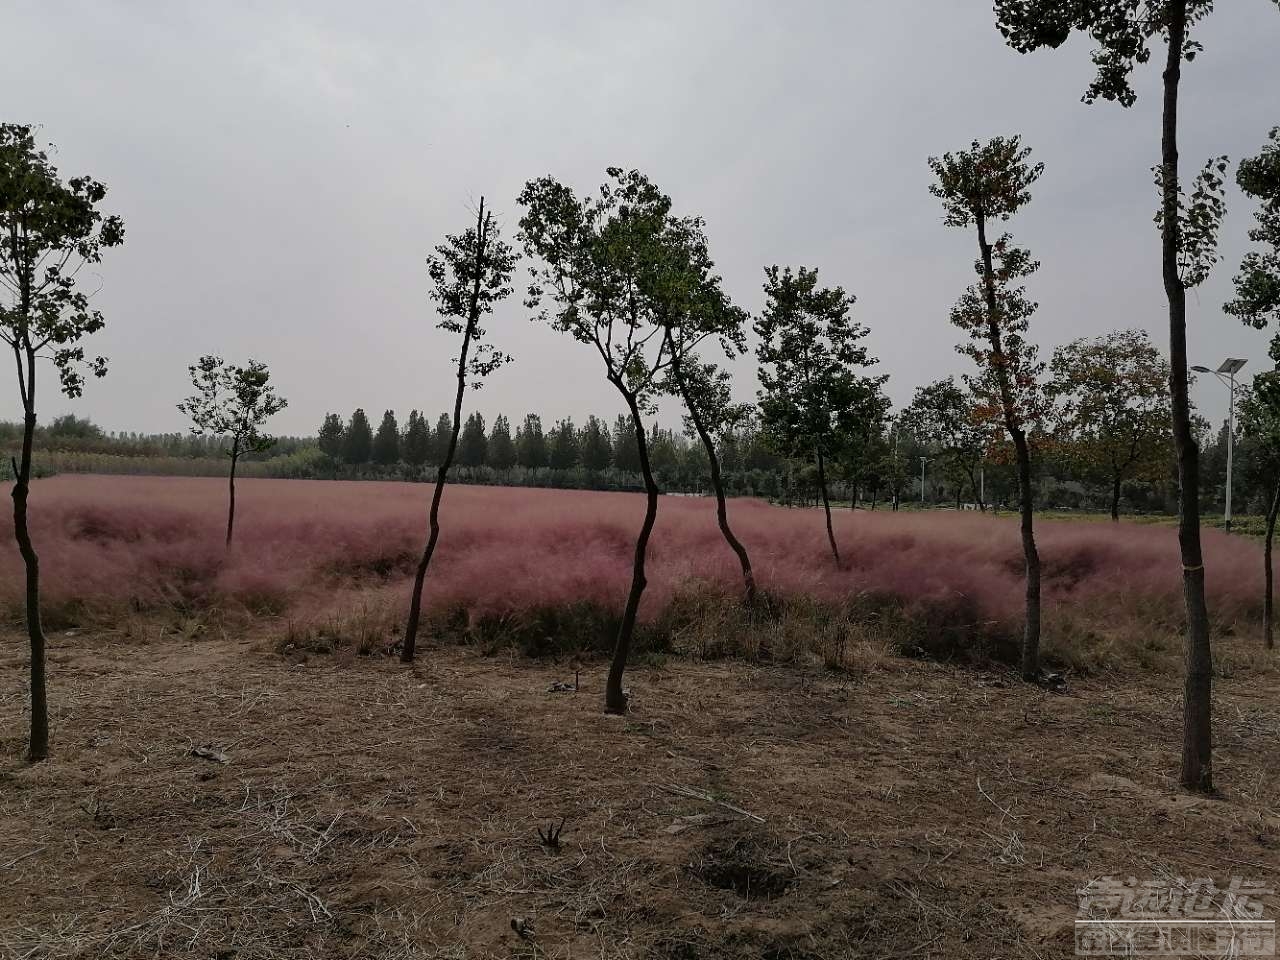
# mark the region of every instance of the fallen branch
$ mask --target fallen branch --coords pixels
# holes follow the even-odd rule
[[[677,795],[699,800],[717,805],[761,823],[766,822],[764,818],[742,808],[716,798],[709,794],[687,786],[672,784],[663,784],[664,788]]]

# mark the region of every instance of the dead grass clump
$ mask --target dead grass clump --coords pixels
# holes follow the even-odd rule
[[[399,614],[381,605],[362,604],[352,609],[337,611],[308,620],[287,620],[275,646],[277,651],[294,660],[305,661],[311,655],[327,656],[344,654],[367,656],[388,650],[396,641],[403,628],[403,621]]]
[[[434,634],[445,639],[476,645],[489,654],[513,648],[530,657],[557,657],[588,653],[604,654],[612,649],[620,619],[619,614],[591,601],[580,601],[559,605],[548,605],[503,613],[474,614],[462,607],[444,615],[436,614],[429,618]],[[638,653],[650,650],[663,632],[645,623],[637,632],[635,642]]]
[[[985,618],[972,598],[951,592],[904,602],[896,595],[866,592],[839,603],[803,596],[764,595],[751,605],[717,583],[693,581],[638,623],[633,650],[637,662],[658,663],[671,654],[701,660],[739,659],[756,663],[820,664],[845,674],[863,674],[894,668],[901,657],[980,666],[1017,664],[1021,622]],[[533,658],[596,657],[611,653],[618,626],[618,611],[586,599],[574,603],[539,606],[500,613],[461,605],[436,609],[427,617],[425,635],[437,643],[475,647],[489,657],[509,650]],[[1059,606],[1045,619],[1042,654],[1047,666],[1081,675],[1133,669],[1158,673],[1177,673],[1181,668],[1181,626],[1118,599],[1086,608]],[[376,591],[349,591],[336,597],[334,606],[302,618],[285,618],[275,636],[277,650],[293,656],[358,656],[394,652],[402,631],[403,592],[390,586]],[[1217,661],[1220,674],[1269,668],[1270,658],[1248,638],[1221,651]],[[1233,620],[1219,619],[1213,622],[1219,640],[1231,637]]]

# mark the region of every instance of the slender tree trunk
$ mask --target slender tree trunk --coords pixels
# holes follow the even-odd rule
[[[46,642],[42,627],[39,596],[39,559],[31,539],[28,524],[28,501],[32,464],[32,452],[36,415],[31,405],[34,400],[34,363],[28,365],[30,401],[25,415],[22,448],[12,495],[14,508],[14,531],[26,571],[25,610],[30,649],[30,689],[31,715],[28,759],[34,762],[47,759],[49,748],[49,725],[46,680]]]
[[[457,381],[451,433],[447,449],[438,467],[429,516],[429,537],[416,570],[400,660],[407,664],[413,662],[416,650],[416,640],[421,614],[421,601],[426,577],[439,537],[439,509],[448,472],[454,458],[461,428],[461,410],[466,387],[466,377],[469,349],[479,318],[479,298],[484,269],[486,226],[483,200],[481,196],[477,218],[475,266],[474,280],[469,303],[467,321],[457,365]]]
[[[36,386],[36,356],[33,347],[14,344],[24,411],[24,431],[19,462],[15,466],[15,483],[12,491],[15,537],[26,569],[25,614],[30,650],[30,688],[31,714],[28,759],[34,762],[46,759],[49,751],[49,726],[46,675],[46,640],[42,626],[39,595],[39,559],[32,542],[28,524],[28,501],[32,468],[34,435],[37,419],[35,408]],[[28,315],[26,296],[21,309]]]
[[[825,471],[824,459],[820,448],[815,450],[817,463],[819,489],[822,503],[825,512],[826,526],[829,541],[836,564],[840,565],[840,558],[833,528]]]
[[[1118,522],[1119,518],[1119,504],[1121,496],[1122,478],[1119,472],[1115,472],[1113,476],[1110,512],[1111,518],[1113,522]]]
[[[1274,646],[1273,633],[1273,582],[1272,549],[1277,515],[1280,511],[1280,480],[1276,480],[1266,518],[1264,553],[1264,598],[1263,621],[1265,647],[1272,650]]]
[[[606,685],[605,712],[611,714],[623,714],[627,712],[628,700],[622,685],[624,673],[627,663],[638,610],[647,583],[645,569],[648,542],[656,520],[659,491],[651,468],[647,438],[636,397],[619,377],[611,378],[626,400],[635,430],[638,453],[646,494],[646,513],[635,546],[632,581],[616,640],[615,647]]]
[[[978,478],[974,470],[970,468],[967,472],[969,477],[974,500],[980,512],[985,513],[985,505],[979,485]]]
[[[1164,285],[1168,301],[1170,332],[1170,377],[1173,430],[1178,462],[1179,492],[1179,534],[1187,624],[1183,754],[1180,781],[1185,788],[1202,792],[1212,792],[1212,738],[1211,727],[1212,655],[1205,590],[1205,576],[1201,546],[1199,500],[1199,453],[1192,429],[1188,396],[1185,291],[1179,272],[1178,172],[1177,117],[1182,54],[1187,24],[1187,0],[1171,0],[1168,4],[1168,46],[1165,72],[1162,135],[1162,260]]]
[[[991,362],[998,381],[1006,428],[1015,446],[1020,498],[1021,532],[1025,570],[1025,619],[1021,658],[1021,675],[1024,680],[1035,681],[1040,677],[1039,652],[1041,625],[1041,606],[1040,561],[1034,535],[1030,452],[1026,434],[1017,414],[999,327],[992,249],[987,240],[985,218],[976,217],[979,244],[984,268],[983,275],[988,313],[988,332],[992,353]]]
[[[739,560],[745,587],[747,603],[753,603],[756,597],[756,585],[748,553],[731,529],[727,517],[727,504],[718,453],[695,402],[690,397],[683,374],[683,368],[675,350],[669,330],[666,337],[672,358],[672,370],[691,420],[708,456],[711,480],[717,501],[717,522],[724,538]]]
[[[1024,554],[1026,583],[1025,598],[1025,622],[1021,658],[1021,675],[1025,681],[1037,681],[1040,675],[1039,650],[1041,626],[1041,580],[1040,561],[1033,528],[1033,499],[1029,447],[1024,431],[1019,428],[1013,437],[1017,457],[1020,498],[1020,530]]]
[[[225,547],[229,550],[232,544],[236,499],[236,491],[235,486],[236,470],[240,453],[238,436],[233,442],[233,446],[230,458],[229,485],[229,503]]]

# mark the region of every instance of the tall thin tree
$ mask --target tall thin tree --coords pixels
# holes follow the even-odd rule
[[[1179,173],[1179,98],[1183,63],[1194,58],[1202,46],[1188,36],[1191,29],[1213,10],[1213,0],[994,0],[997,25],[1010,47],[1022,53],[1060,46],[1076,31],[1088,34],[1097,46],[1092,56],[1098,72],[1083,97],[1089,103],[1101,98],[1129,107],[1137,101],[1131,78],[1135,66],[1150,61],[1152,44],[1164,43],[1161,165],[1159,169],[1162,278],[1168,305],[1172,428],[1177,455],[1179,486],[1179,535],[1187,625],[1183,750],[1180,781],[1185,788],[1205,792],[1212,791],[1212,745],[1211,722],[1212,656],[1200,535],[1199,456],[1189,399],[1186,336],[1186,289],[1203,280],[1208,270],[1184,271],[1184,259],[1189,253],[1212,256],[1212,241],[1221,207],[1204,202],[1189,234],[1187,217],[1182,214]],[[1203,267],[1206,256],[1193,256]]]
[[[717,341],[730,360],[745,352],[746,312],[730,303],[709,254],[704,225],[700,218],[670,219],[665,231],[664,254],[642,283],[642,290],[654,305],[670,360],[665,389],[683,401],[689,426],[703,445],[717,507],[717,523],[725,540],[737,558],[741,568],[747,602],[754,602],[757,589],[749,554],[730,526],[717,437],[745,417],[745,410],[731,402],[728,373],[698,358],[699,345],[708,339]]]
[[[862,342],[869,330],[851,319],[850,312],[856,299],[840,287],[818,287],[818,270],[766,267],[766,308],[754,323],[758,344],[761,425],[772,446],[782,455],[813,462],[825,515],[827,538],[837,566],[841,561],[830,510],[827,464],[841,454],[850,435],[885,418],[889,404],[882,391],[887,376],[862,376],[857,370],[877,363]]]
[[[356,408],[343,431],[343,457],[347,464],[357,467],[369,463],[372,454],[373,432],[370,422],[363,408]]]
[[[426,463],[429,457],[432,439],[430,426],[421,412],[415,409],[411,411],[401,444],[402,455],[406,464],[413,469],[414,473]]]
[[[1043,366],[1037,362],[1035,348],[1025,338],[1029,318],[1037,306],[1026,298],[1019,282],[1039,267],[1026,251],[1013,246],[1007,234],[992,242],[987,231],[991,222],[1008,220],[1030,200],[1030,187],[1043,172],[1043,164],[1028,165],[1030,150],[1016,137],[996,138],[985,144],[974,141],[969,150],[928,160],[937,180],[929,190],[943,202],[946,226],[976,229],[979,257],[975,266],[980,281],[966,291],[952,312],[952,322],[970,335],[970,341],[958,349],[974,358],[981,373],[968,381],[978,396],[986,396],[1002,418],[1015,450],[1018,475],[1022,541],[1025,570],[1025,618],[1021,656],[1022,679],[1033,681],[1040,677],[1039,653],[1041,618],[1040,560],[1034,535],[1030,445],[1027,431],[1038,415],[1036,379]]]
[[[670,361],[650,302],[642,294],[642,283],[661,256],[663,233],[672,201],[640,172],[611,167],[597,197],[578,198],[571,189],[548,176],[527,183],[518,201],[527,209],[519,224],[526,251],[535,258],[528,306],[553,327],[596,351],[604,364],[606,378],[625,401],[646,494],[645,515],[635,543],[631,584],[620,625],[606,686],[605,708],[608,713],[626,713],[628,700],[622,685],[640,602],[647,584],[645,565],[648,543],[657,515],[659,491],[650,457],[648,436],[642,419],[657,391],[657,380]]]
[[[404,664],[414,660],[424,584],[440,535],[439,509],[448,473],[456,451],[462,423],[462,406],[469,379],[473,388],[479,389],[484,378],[512,359],[485,341],[480,322],[503,299],[512,292],[510,282],[515,263],[514,251],[501,238],[498,225],[480,197],[475,226],[458,236],[449,235],[428,260],[428,272],[433,284],[431,295],[442,315],[437,327],[462,338],[456,365],[457,386],[448,440],[439,462],[429,516],[429,535],[415,574],[401,655]]]
[[[1263,630],[1265,647],[1274,648],[1274,578],[1272,553],[1277,517],[1280,513],[1280,336],[1271,345],[1272,358],[1277,361],[1277,368],[1254,376],[1251,388],[1243,391],[1239,399],[1239,421],[1242,438],[1250,455],[1247,460],[1252,479],[1260,483],[1266,492],[1268,505],[1265,520],[1263,558],[1264,575]]]
[[[385,410],[384,416],[374,437],[371,449],[371,456],[373,463],[382,466],[393,466],[401,460],[401,441],[399,428],[393,410]]]
[[[1273,323],[1280,324],[1280,126],[1270,130],[1269,141],[1257,156],[1240,161],[1236,179],[1241,190],[1260,204],[1254,214],[1255,224],[1249,231],[1248,238],[1260,248],[1248,251],[1234,280],[1235,296],[1223,309],[1254,328],[1263,329]],[[1272,552],[1277,516],[1280,512],[1280,334],[1272,340],[1270,353],[1278,368],[1255,376],[1252,389],[1241,398],[1240,407],[1242,433],[1257,448],[1254,459],[1269,492],[1264,537],[1264,643],[1269,650],[1274,646],[1273,610],[1274,584]]]
[[[671,370],[674,391],[684,402],[686,413],[686,431],[698,437],[703,446],[717,507],[717,522],[723,537],[739,562],[743,579],[746,602],[753,603],[757,597],[757,585],[747,549],[731,528],[728,518],[727,500],[720,453],[718,447],[734,428],[746,420],[752,409],[747,405],[734,403],[731,396],[730,375],[713,363],[703,361],[692,351],[686,352],[677,343],[676,336],[671,334],[668,341],[673,358]]]
[[[236,503],[236,473],[241,456],[265,451],[275,443],[275,438],[260,432],[266,420],[287,407],[287,401],[275,393],[267,366],[250,359],[245,367],[226,364],[220,357],[203,356],[189,371],[196,393],[176,406],[192,420],[192,433],[198,436],[205,435],[229,440],[229,494],[225,544],[228,549],[232,545]]]
[[[317,443],[320,451],[330,462],[336,479],[338,467],[342,462],[343,458],[344,434],[344,427],[340,416],[335,413],[327,413],[318,434]]]
[[[44,151],[37,148],[32,127],[7,123],[0,126],[0,338],[12,349],[24,418],[20,458],[13,464],[14,482],[12,493],[15,538],[25,565],[25,617],[30,649],[30,691],[31,713],[28,755],[33,762],[46,759],[50,745],[46,683],[46,641],[40,617],[40,563],[27,523],[36,419],[38,359],[51,357],[64,395],[75,398],[83,392],[85,368],[98,378],[106,374],[105,358],[86,359],[82,340],[105,326],[101,312],[90,308],[88,296],[76,284],[82,266],[100,262],[103,250],[123,243],[124,229],[120,217],[102,215],[99,209],[107,188],[89,177],[76,177],[64,182]]]

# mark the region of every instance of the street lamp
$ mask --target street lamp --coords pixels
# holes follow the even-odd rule
[[[1191,371],[1212,374],[1229,387],[1230,395],[1228,427],[1227,477],[1226,484],[1224,522],[1224,528],[1229,534],[1232,524],[1232,484],[1234,433],[1234,415],[1236,399],[1236,375],[1245,364],[1247,360],[1227,358],[1216,371],[1203,366],[1192,366]]]
[[[919,458],[921,462],[921,493],[920,500],[922,507],[925,502],[925,491],[926,469],[926,464],[933,458],[928,458],[924,456],[920,456]]]

